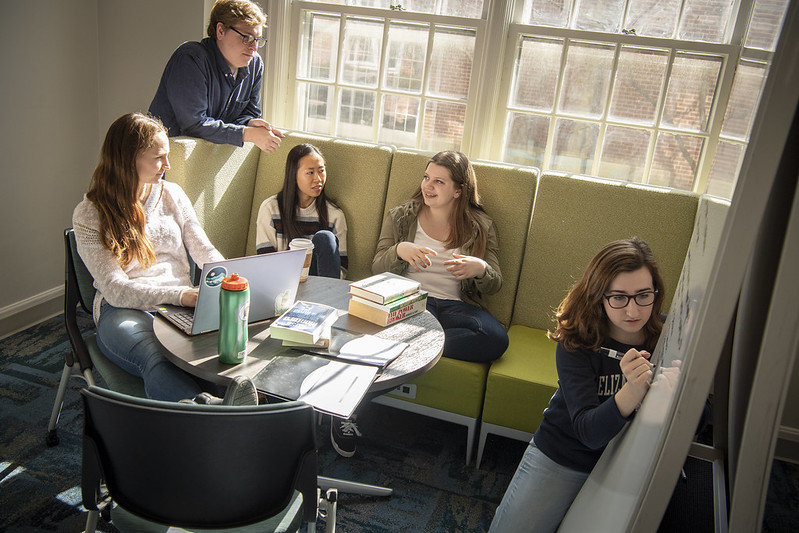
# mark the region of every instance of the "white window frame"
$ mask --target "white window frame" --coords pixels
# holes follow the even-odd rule
[[[722,44],[654,38],[619,33],[615,34],[520,24],[524,0],[485,0],[483,18],[476,19],[296,0],[273,0],[269,5],[269,42],[265,58],[264,115],[280,127],[297,130],[295,121],[298,116],[297,87],[297,62],[303,10],[384,19],[385,28],[380,61],[381,78],[387,55],[387,29],[391,22],[421,22],[426,24],[474,28],[476,37],[469,92],[467,97],[463,139],[460,149],[474,159],[502,161],[514,65],[519,39],[524,35],[573,40],[609,43],[617,48],[626,45],[669,50],[671,58],[677,50],[721,57],[719,81],[708,119],[707,132],[689,132],[704,139],[692,188],[694,192],[704,193],[719,140],[746,145],[746,141],[721,137],[721,128],[731,91],[736,68],[740,59],[771,63],[773,52],[745,48],[743,44],[750,15],[756,0],[741,0],[733,6],[735,25],[727,29],[729,44]],[[604,116],[595,122],[601,125],[593,171],[598,168],[605,124],[615,124],[607,120],[608,101]],[[654,132],[647,158],[647,169],[651,166],[654,143],[658,132],[677,132],[660,124],[644,128]],[[386,93],[378,86],[373,142],[377,142],[381,111],[380,102]],[[547,167],[553,147],[554,125],[552,121],[542,170],[551,170]],[[337,88],[333,102],[338,102],[340,87],[337,79],[332,86]],[[433,50],[428,46],[427,61]],[[418,121],[424,120],[420,109]]]

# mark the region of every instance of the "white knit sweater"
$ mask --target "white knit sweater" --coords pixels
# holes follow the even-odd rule
[[[152,310],[159,304],[170,304],[179,305],[182,292],[192,287],[186,250],[200,268],[205,262],[223,260],[222,256],[213,246],[199,223],[190,201],[184,191],[175,183],[162,181],[153,187],[143,207],[146,218],[145,232],[155,251],[156,263],[145,269],[134,259],[124,270],[110,251],[101,242],[99,231],[99,214],[93,203],[85,198],[75,208],[72,221],[77,243],[78,252],[94,279],[94,285],[97,290],[93,304],[93,313],[95,321],[99,320],[100,306],[103,299],[115,307]]]

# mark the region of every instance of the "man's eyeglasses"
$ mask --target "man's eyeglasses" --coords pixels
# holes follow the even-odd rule
[[[227,26],[231,29],[236,33],[240,35],[242,39],[242,43],[248,47],[255,43],[257,48],[263,48],[267,42],[267,39],[262,37],[258,38],[251,35],[245,34],[241,32],[232,26]]]
[[[649,306],[653,304],[659,291],[655,290],[638,293],[634,295],[620,294],[605,295],[604,297],[608,302],[609,306],[614,309],[621,309],[626,307],[632,298],[638,306]]]

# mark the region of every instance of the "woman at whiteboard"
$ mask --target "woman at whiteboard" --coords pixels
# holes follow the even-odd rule
[[[653,253],[644,240],[634,238],[610,242],[594,256],[582,277],[572,288],[560,305],[556,315],[557,327],[547,335],[557,342],[556,357],[559,386],[503,497],[491,525],[490,532],[555,531],[608,443],[631,418],[648,390],[653,367],[648,360],[662,329],[660,310],[664,295],[663,282]]]

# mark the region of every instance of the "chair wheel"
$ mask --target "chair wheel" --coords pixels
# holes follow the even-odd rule
[[[52,447],[59,444],[60,440],[55,429],[48,431],[45,441],[48,447]]]

